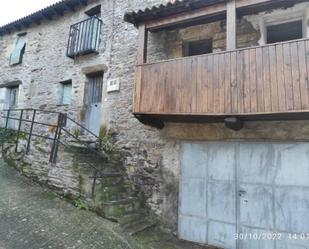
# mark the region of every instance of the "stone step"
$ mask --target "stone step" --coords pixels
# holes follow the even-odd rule
[[[102,210],[106,218],[110,218],[112,219],[113,217],[122,216],[126,214],[131,213],[140,209],[140,202],[138,199],[134,198],[126,198],[126,199],[115,201],[108,202],[104,203]]]
[[[129,224],[131,224],[135,223],[139,220],[145,219],[148,215],[146,211],[147,210],[141,209],[135,212],[129,213],[120,217],[115,217],[115,220],[122,226]]]
[[[107,177],[99,179],[101,180],[101,181],[100,185],[104,187],[122,185],[125,183],[125,179],[124,179],[121,174],[120,176],[114,177]],[[89,177],[92,178],[93,178],[93,176]]]
[[[109,206],[116,205],[127,204],[132,203],[138,201],[138,198],[136,197],[126,197],[128,198],[118,199],[120,200],[115,200],[103,202],[103,205],[107,205]]]
[[[95,196],[95,200],[97,203],[101,202],[114,201],[124,199],[128,197],[133,197],[135,196],[135,192],[133,191],[132,190],[130,186],[123,185],[121,186],[101,186],[100,188],[96,188]]]
[[[123,231],[127,233],[132,236],[137,234],[147,229],[154,227],[157,223],[157,221],[148,217],[149,218],[138,220],[137,222],[130,224],[128,224],[122,227]]]

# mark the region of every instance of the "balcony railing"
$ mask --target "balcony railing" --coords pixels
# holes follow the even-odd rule
[[[183,58],[153,63],[138,65],[134,102],[134,114],[141,114],[169,116],[206,116],[211,117],[230,116],[250,116],[254,115],[260,117],[264,115],[273,116],[274,114],[309,113],[309,38],[281,43],[204,55]]]
[[[100,37],[102,24],[102,20],[97,17],[93,16],[81,22],[71,25],[70,30],[67,51],[67,57],[74,58],[81,55],[92,53],[98,53],[99,51]]]

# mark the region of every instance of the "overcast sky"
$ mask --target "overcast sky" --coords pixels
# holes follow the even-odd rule
[[[16,20],[34,12],[50,5],[56,2],[59,2],[59,0],[8,0],[3,2],[1,5],[0,12],[0,26]]]

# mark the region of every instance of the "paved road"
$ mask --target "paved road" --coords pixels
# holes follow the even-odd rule
[[[14,169],[4,163],[0,157],[0,249],[206,249],[208,248],[177,240],[176,238],[158,228],[146,231],[133,238],[121,232],[120,228],[114,223],[108,221],[91,212],[80,210],[76,208],[65,200],[22,176]]]
[[[21,176],[13,169],[8,166],[0,159],[0,249],[51,249],[72,248],[88,249],[92,248],[117,249],[136,248],[129,239],[117,232],[117,225],[101,218],[90,212],[79,210],[57,196]]]

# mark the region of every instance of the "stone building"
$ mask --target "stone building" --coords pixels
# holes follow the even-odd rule
[[[2,108],[32,108],[64,112],[98,135],[100,127],[107,127],[125,154],[125,167],[131,181],[143,191],[148,207],[156,213],[166,225],[179,232],[179,236],[186,240],[228,248],[308,248],[308,240],[289,240],[289,234],[301,234],[309,231],[307,214],[309,197],[308,142],[309,124],[307,120],[309,107],[308,76],[309,48],[309,1],[230,0],[178,0],[174,1],[154,0],[65,0],[0,28],[0,93]],[[253,240],[234,240],[235,234],[256,234],[260,235],[277,234],[281,238]]]

